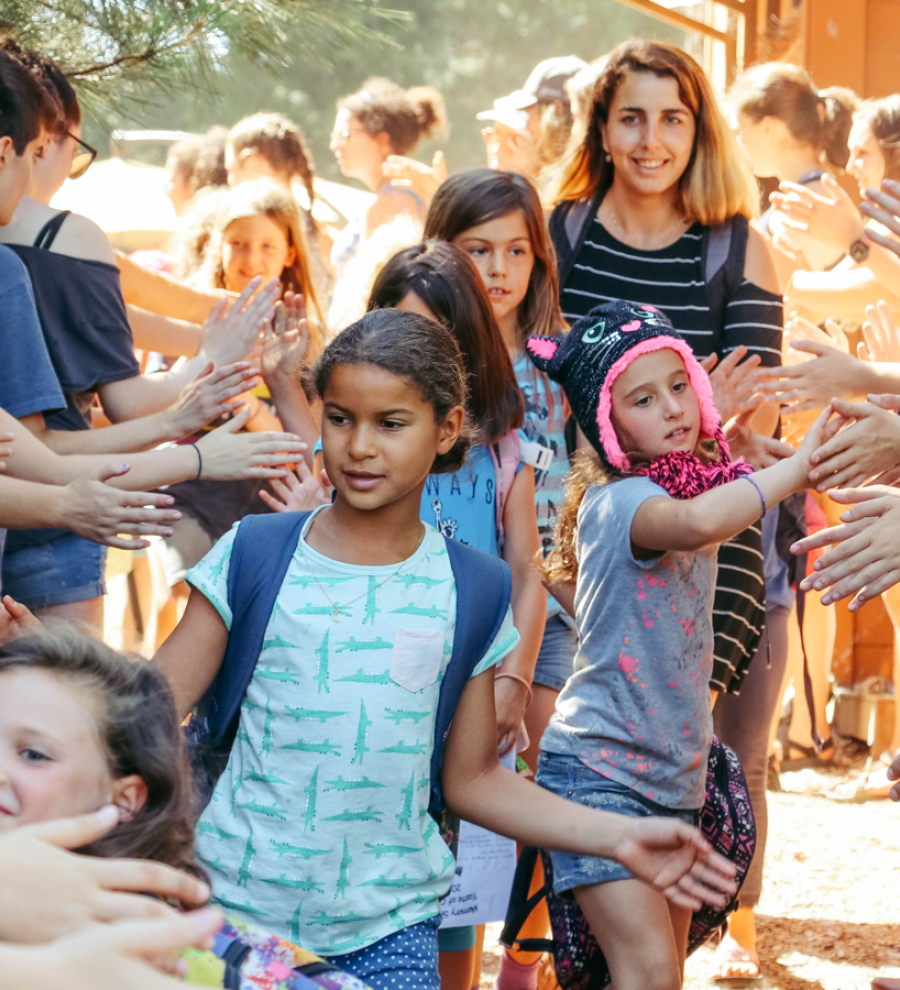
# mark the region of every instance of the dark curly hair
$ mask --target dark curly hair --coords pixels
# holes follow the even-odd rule
[[[435,422],[442,423],[453,407],[466,405],[467,395],[465,365],[456,339],[446,327],[419,315],[393,309],[373,310],[339,333],[328,345],[317,363],[308,374],[307,383],[323,400],[332,373],[337,366],[348,364],[370,364],[407,380],[434,409]],[[462,465],[472,441],[471,435],[465,428],[450,451],[435,458],[429,473],[455,473]]]
[[[174,701],[167,680],[156,666],[140,657],[125,657],[94,638],[62,625],[55,628],[44,628],[0,645],[0,673],[20,669],[41,670],[90,694],[100,712],[97,728],[112,778],[120,778],[134,774],[140,776],[147,788],[147,800],[130,821],[121,821],[111,832],[78,852],[109,858],[141,858],[161,862],[206,879],[194,856],[194,833],[191,822],[192,782],[183,733],[177,718]]]
[[[386,78],[369,78],[360,90],[339,100],[337,104],[338,109],[346,109],[356,117],[364,130],[373,136],[383,132],[387,134],[394,154],[405,155],[413,151],[422,138],[443,138],[447,132],[447,117],[443,96],[431,87],[416,87],[406,90]]]
[[[244,118],[233,126],[228,136],[228,141],[236,158],[246,155],[259,154],[268,161],[276,173],[290,177],[299,176],[306,190],[311,210],[315,200],[313,159],[301,128],[281,113],[260,112]]]

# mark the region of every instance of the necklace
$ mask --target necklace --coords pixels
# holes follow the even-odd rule
[[[299,545],[300,550],[310,574],[329,603],[333,607],[330,616],[333,622],[338,623],[342,621],[342,611],[369,594],[373,592],[398,575],[405,565],[407,560],[403,561],[398,569],[380,582],[354,598],[342,604],[336,603],[331,597],[318,577],[313,571],[312,567],[303,547],[304,538],[301,534]],[[415,549],[410,557],[415,556],[422,544],[427,529],[423,524],[422,533]]]
[[[621,240],[627,244],[627,237],[611,205],[608,205],[608,214]],[[666,242],[670,232],[676,230],[678,226],[682,225],[686,222],[684,218],[679,217],[676,221],[668,226],[660,237],[659,235],[659,240]],[[660,248],[644,249],[645,250],[659,250]],[[664,247],[669,245],[664,243]]]

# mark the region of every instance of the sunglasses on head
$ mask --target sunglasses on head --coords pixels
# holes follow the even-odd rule
[[[97,150],[89,145],[81,139],[66,130],[65,135],[73,139],[77,143],[78,149],[73,159],[69,174],[69,178],[74,180],[82,176],[88,169],[98,154]]]

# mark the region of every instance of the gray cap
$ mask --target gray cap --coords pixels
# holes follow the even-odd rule
[[[565,82],[587,65],[585,61],[575,56],[562,56],[543,60],[533,69],[522,88],[502,98],[502,102],[507,106],[523,110],[538,103],[551,103],[557,100],[568,102],[569,98],[565,88]]]

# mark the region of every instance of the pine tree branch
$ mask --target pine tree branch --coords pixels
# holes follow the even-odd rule
[[[190,32],[174,42],[159,48],[151,46],[142,52],[123,55],[103,63],[96,64],[69,72],[68,77],[75,79],[83,79],[90,76],[102,74],[126,66],[136,66],[148,64],[171,52],[187,47],[197,40],[206,27],[206,23],[202,22],[195,25]]]

